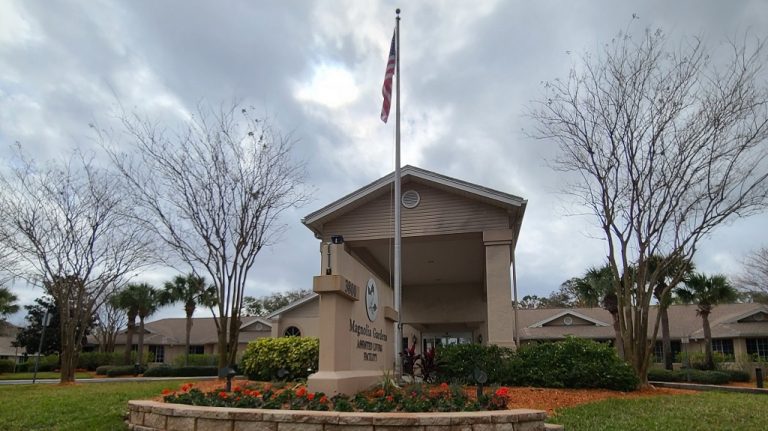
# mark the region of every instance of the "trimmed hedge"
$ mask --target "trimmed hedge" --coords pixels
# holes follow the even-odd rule
[[[164,365],[147,369],[143,374],[144,377],[188,377],[211,376],[218,376],[218,368],[215,366],[197,366],[175,367]]]
[[[107,375],[108,371],[116,367],[113,365],[103,365],[96,368],[95,373],[96,375],[105,376]]]
[[[85,369],[89,371],[95,371],[98,367],[106,365],[126,365],[124,362],[124,354],[121,352],[83,352],[79,354],[77,368]]]
[[[691,383],[712,384],[716,385],[728,383],[731,379],[729,372],[723,371],[708,371],[693,369],[671,371],[664,369],[651,369],[648,373],[648,381],[676,382],[688,382],[689,375]]]
[[[638,389],[639,380],[630,366],[618,357],[615,350],[610,345],[589,340],[570,337],[564,341],[529,345],[522,346],[506,363],[503,378],[497,383],[518,386],[552,387],[559,388],[600,388],[627,391]]]
[[[10,373],[14,372],[15,365],[15,361],[11,360],[0,360],[0,373]]]
[[[218,355],[208,354],[189,354],[188,357],[188,362],[186,366],[217,366],[218,362]],[[185,366],[185,355],[182,354],[176,357],[173,362],[173,365],[177,367],[181,367]]]
[[[130,376],[136,375],[135,366],[131,365],[126,365],[122,366],[114,366],[110,368],[106,371],[106,376],[111,377],[125,376],[132,375]]]
[[[279,338],[263,338],[250,342],[243,355],[239,368],[252,380],[289,380],[304,379],[318,368],[319,354],[319,339],[311,337],[283,337]],[[280,370],[286,371],[283,375],[279,375]]]
[[[750,373],[740,370],[722,370],[730,375],[730,381],[737,382],[751,382],[751,377]]]
[[[505,370],[504,365],[514,353],[511,349],[501,347],[493,345],[489,346],[483,346],[479,344],[462,344],[440,347],[436,355],[439,361],[436,377],[439,381],[461,384],[474,384],[473,374],[476,367],[488,374],[488,382],[499,382],[504,380]]]

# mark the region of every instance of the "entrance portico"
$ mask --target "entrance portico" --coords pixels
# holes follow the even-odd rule
[[[410,166],[402,168],[402,309],[399,316],[394,311],[391,292],[393,235],[392,174],[366,186],[307,216],[303,221],[321,241],[321,276],[315,278],[314,290],[320,294],[320,320],[323,334],[331,331],[325,325],[336,326],[336,336],[321,336],[320,370],[310,384],[328,393],[345,392],[339,385],[329,383],[365,369],[366,376],[348,386],[371,384],[379,379],[383,371],[392,369],[395,355],[393,351],[382,361],[354,365],[355,358],[365,353],[337,345],[342,337],[349,337],[349,315],[364,316],[362,297],[341,299],[339,291],[327,287],[331,276],[341,276],[337,283],[349,282],[358,288],[373,280],[377,285],[386,320],[365,321],[373,327],[386,326],[388,334],[394,334],[394,321],[399,317],[403,324],[403,338],[421,350],[426,345],[459,342],[472,342],[514,347],[514,328],[510,269],[527,201],[518,197]],[[345,300],[345,307],[323,305]],[[393,339],[389,336],[384,350],[392,349]],[[334,236],[343,244],[329,245]],[[331,360],[350,355],[352,360]],[[344,260],[344,269],[337,264]]]

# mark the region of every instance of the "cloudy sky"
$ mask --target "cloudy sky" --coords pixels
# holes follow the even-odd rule
[[[674,40],[700,34],[713,48],[746,32],[765,38],[768,27],[768,3],[761,1],[428,1],[244,1],[68,1],[0,0],[0,157],[7,158],[15,141],[40,160],[65,154],[75,147],[96,150],[90,122],[109,127],[120,105],[159,118],[173,118],[191,110],[201,101],[214,104],[240,98],[297,140],[295,156],[307,162],[309,185],[318,190],[312,203],[285,216],[289,228],[281,243],[261,253],[250,277],[247,294],[257,296],[288,289],[311,288],[311,277],[319,271],[318,242],[299,221],[304,215],[392,171],[394,124],[379,121],[380,90],[394,23],[394,8],[401,7],[402,138],[403,162],[528,198],[529,202],[517,251],[520,294],[546,295],[566,279],[581,274],[587,266],[600,264],[606,253],[589,217],[571,215],[576,211],[558,192],[564,180],[546,164],[557,152],[556,144],[527,137],[534,124],[524,115],[531,101],[542,96],[542,81],[565,76],[586,51],[595,52],[622,29],[662,28]],[[736,274],[747,251],[766,244],[767,215],[737,221],[718,230],[700,249],[696,264],[703,271]],[[158,284],[173,274],[159,267],[139,277]],[[13,287],[24,303],[30,302],[39,292],[18,283]],[[182,316],[181,308],[162,310],[160,316]]]

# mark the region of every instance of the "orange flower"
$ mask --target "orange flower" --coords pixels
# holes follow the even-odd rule
[[[186,392],[190,390],[192,388],[193,384],[191,383],[186,383],[181,386],[181,390],[182,392]]]
[[[167,395],[171,393],[172,391],[170,389],[166,388],[162,390],[162,395]]]
[[[296,390],[295,395],[300,398],[305,396],[307,392],[307,391],[305,387],[300,387]]]
[[[496,390],[495,395],[500,397],[504,397],[508,396],[509,389],[506,387],[501,387]]]
[[[308,393],[307,395],[307,399],[308,401],[312,401],[315,397],[315,393]]]
[[[222,391],[217,395],[222,399],[227,399],[228,396],[226,392]]]

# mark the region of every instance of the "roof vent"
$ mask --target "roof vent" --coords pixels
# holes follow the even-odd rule
[[[571,316],[565,316],[563,320],[563,322],[566,326],[570,326],[573,324],[573,320]]]
[[[408,190],[403,193],[401,198],[401,202],[404,207],[410,209],[415,208],[420,202],[420,197],[419,193],[414,190]]]

